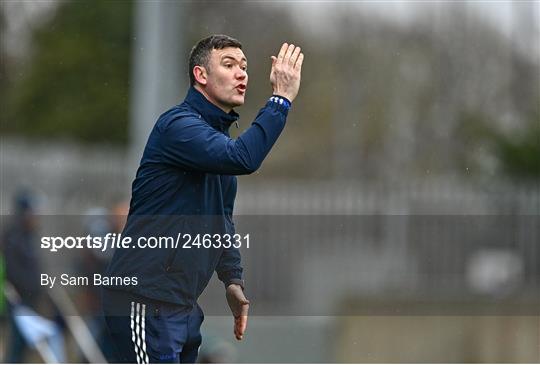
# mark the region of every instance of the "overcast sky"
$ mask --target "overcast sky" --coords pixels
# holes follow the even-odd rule
[[[406,24],[430,13],[444,13],[445,5],[451,1],[392,1],[296,1],[262,2],[268,6],[278,6],[288,8],[298,21],[303,23],[303,27],[315,33],[328,27],[319,26],[333,20],[329,15],[345,11],[363,13],[400,23]],[[7,28],[3,38],[3,45],[7,47],[9,52],[15,55],[24,53],[27,48],[30,30],[48,20],[59,2],[55,0],[8,0],[0,2],[7,13]],[[532,12],[535,19],[534,40],[540,39],[540,6],[539,1],[476,1],[452,1],[461,3],[467,11],[490,23],[505,36],[509,38],[519,36],[515,29],[519,27],[513,14],[522,10],[528,13]],[[535,52],[539,52],[537,47]]]
[[[307,1],[279,2],[280,6],[292,8],[292,14],[296,14],[299,21],[310,23],[319,24],[329,18],[328,15],[343,9],[377,16],[401,23],[408,23],[430,13],[443,12],[448,3],[459,3],[469,13],[486,20],[497,27],[503,34],[508,35],[512,32],[515,18],[513,14],[521,9],[532,10],[537,21],[536,31],[540,33],[540,10],[539,1],[437,1],[403,1],[391,0],[383,1]]]

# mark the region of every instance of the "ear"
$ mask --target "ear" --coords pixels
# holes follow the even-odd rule
[[[194,77],[196,82],[202,85],[206,85],[207,83],[207,72],[205,68],[201,66],[197,65],[195,67],[194,65],[193,71]]]

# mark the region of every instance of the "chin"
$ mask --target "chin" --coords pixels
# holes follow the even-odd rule
[[[242,106],[244,103],[244,97],[240,97],[242,98],[235,98],[231,101],[231,105],[234,107],[232,108]]]

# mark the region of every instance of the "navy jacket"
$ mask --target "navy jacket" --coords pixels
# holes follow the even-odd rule
[[[229,115],[211,103],[192,86],[183,103],[172,108],[160,116],[149,137],[133,184],[129,215],[122,235],[132,237],[134,243],[139,237],[160,236],[177,237],[178,233],[201,234],[234,234],[233,211],[237,187],[236,175],[249,174],[257,170],[284,128],[288,110],[286,104],[273,96],[260,111],[252,125],[235,140],[230,138],[228,129],[239,117],[233,110]],[[166,248],[145,248],[135,247],[116,250],[107,272],[108,276],[137,277],[138,285],[117,287],[148,298],[189,306],[193,306],[208,283],[215,269],[220,280],[227,284],[242,279],[240,252],[234,248],[183,248],[181,243],[176,249]]]

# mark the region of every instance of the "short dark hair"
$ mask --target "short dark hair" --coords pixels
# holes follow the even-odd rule
[[[195,78],[193,72],[193,68],[196,66],[202,66],[208,69],[209,65],[210,54],[213,49],[223,49],[229,47],[242,48],[241,42],[227,35],[215,34],[200,40],[192,49],[189,56],[189,77],[191,86],[195,85]]]

